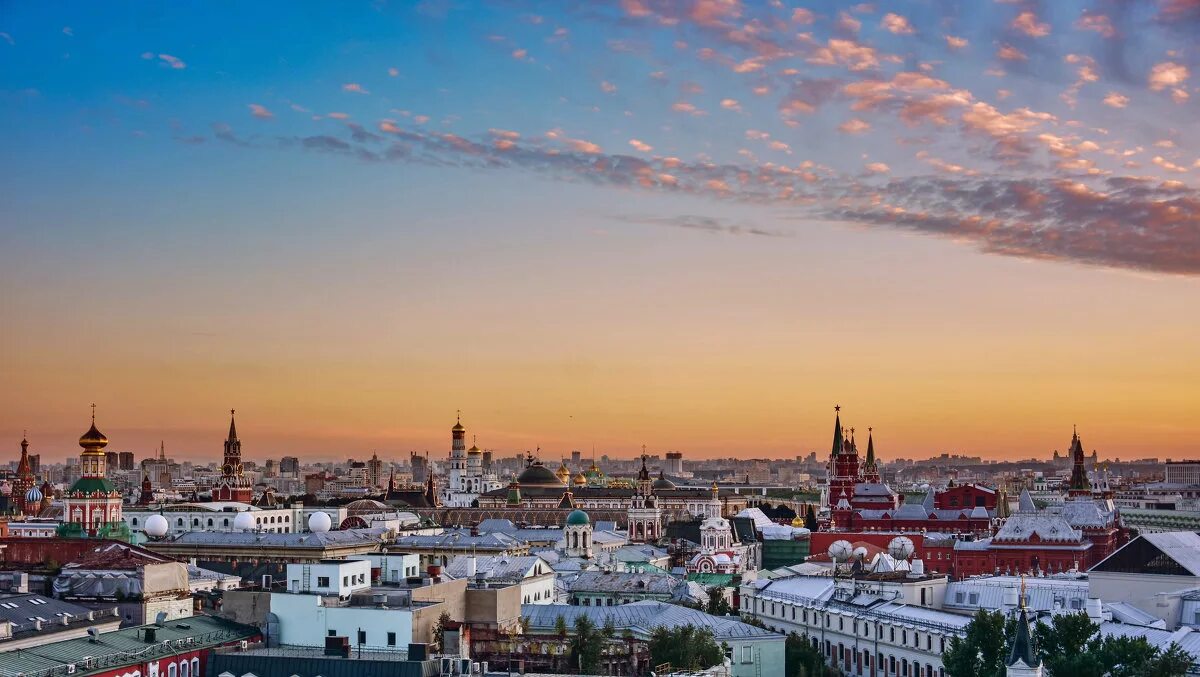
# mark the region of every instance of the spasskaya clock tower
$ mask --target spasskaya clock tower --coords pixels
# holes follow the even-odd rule
[[[221,476],[217,486],[213,491],[213,501],[232,501],[248,503],[252,501],[253,493],[248,479],[243,473],[240,441],[237,436],[234,416],[235,410],[230,409],[231,419],[228,436],[224,443],[224,456],[221,468]]]

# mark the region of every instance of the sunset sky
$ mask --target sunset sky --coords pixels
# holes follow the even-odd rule
[[[577,449],[618,456],[677,449],[692,457],[827,454],[835,403],[849,426],[873,426],[881,458],[948,452],[1021,459],[1067,449],[1073,423],[1101,457],[1200,457],[1200,0],[1124,2],[917,1],[868,4],[718,0],[559,2],[0,3],[0,447],[15,460],[23,429],[46,461],[76,454],[93,403],[111,449],[151,455],[161,439],[174,458],[217,461],[232,407],[248,458],[406,457],[409,450],[447,451],[456,409],[479,445],[505,455],[540,446],[549,460]]]

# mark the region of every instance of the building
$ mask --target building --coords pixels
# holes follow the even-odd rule
[[[489,585],[516,585],[520,587],[522,604],[550,604],[555,602],[555,572],[550,563],[537,554],[522,556],[490,556],[478,557],[466,555],[458,556],[449,562],[444,569],[446,574],[452,577]]]
[[[503,486],[496,476],[484,472],[482,450],[473,442],[469,450],[465,447],[465,427],[461,424],[461,411],[452,430],[452,439],[446,485],[443,489],[441,502],[448,507],[469,507],[473,505],[481,493],[499,489]],[[414,477],[417,475],[414,465]]]
[[[137,543],[148,540],[144,530],[147,519],[153,515],[161,515],[167,519],[169,530],[168,535],[175,536],[192,531],[223,532],[243,531],[245,527],[235,524],[239,513],[249,513],[253,518],[250,528],[268,533],[291,533],[304,530],[308,515],[317,510],[330,514],[332,524],[337,524],[345,519],[344,510],[336,508],[307,509],[299,505],[286,507],[264,508],[243,502],[225,501],[172,503],[159,506],[134,506],[124,511],[123,518]]]
[[[687,594],[687,583],[680,578],[666,574],[638,573],[622,573],[604,570],[590,570],[563,577],[569,604],[581,606],[613,606],[648,600],[665,602],[685,598]]]
[[[214,652],[210,659],[208,675],[212,677],[429,677],[440,675],[441,664],[438,660],[410,660],[408,651],[398,650],[369,651],[356,650],[349,654],[327,655],[324,648],[306,647],[267,647],[256,644],[244,650],[239,648]]]
[[[88,636],[89,630],[104,633],[118,629],[121,623],[121,617],[116,605],[102,609],[94,609],[51,597],[26,592],[13,594],[0,594],[0,654],[22,648],[40,646],[46,643]],[[5,661],[0,655],[0,665]]]
[[[61,535],[68,537],[114,538],[127,541],[130,536],[122,517],[123,495],[107,477],[105,448],[109,441],[95,426],[95,409],[94,404],[91,428],[78,440],[82,450],[79,458],[80,476],[64,494],[64,511]]]
[[[280,460],[279,469],[280,475],[284,477],[299,478],[300,474],[300,467],[299,458],[292,456],[285,456]]]
[[[220,476],[217,485],[212,491],[212,497],[214,501],[227,501],[247,503],[253,501],[253,493],[250,480],[244,473],[244,468],[242,460],[241,443],[237,436],[234,415],[236,410],[230,409],[231,419],[228,435],[224,443],[224,453]]]
[[[1174,461],[1168,460],[1165,464],[1165,482],[1169,484],[1190,485],[1188,486],[1200,485],[1200,461],[1193,460],[1189,461]]]
[[[167,620],[190,617],[193,610],[188,569],[186,565],[142,548],[118,542],[111,542],[98,545],[64,565],[53,585],[57,598],[94,608],[106,609],[118,605],[122,626],[140,625],[164,615]]]
[[[123,629],[105,633],[96,638],[88,637],[42,643],[34,649],[22,649],[0,654],[0,677],[54,677],[70,675],[78,677],[208,677],[207,666],[213,649],[224,646],[237,646],[260,638],[259,630],[214,617],[196,616],[189,618]]]
[[[476,633],[471,643],[473,657],[502,669],[512,657],[514,667],[518,660],[526,674],[537,672],[572,672],[565,662],[570,653],[565,650],[578,617],[586,616],[597,628],[612,624],[616,631],[605,652],[600,673],[610,675],[643,675],[653,670],[648,649],[649,640],[655,629],[661,627],[671,629],[688,625],[712,631],[717,643],[726,647],[726,656],[730,664],[730,677],[784,677],[784,635],[743,623],[734,617],[718,617],[687,607],[655,601],[640,601],[617,606],[524,605],[520,613],[528,622],[526,633],[518,636],[489,636]],[[567,638],[560,637],[557,628],[560,619],[566,624]]]
[[[1088,582],[1093,595],[1103,595],[1106,600],[1127,603],[1148,613],[1165,616],[1171,630],[1183,625],[1200,624],[1200,617],[1195,613],[1200,608],[1189,606],[1190,614],[1185,613],[1181,591],[1193,591],[1200,587],[1200,536],[1193,532],[1144,533],[1130,541],[1104,560],[1099,562],[1088,571]]]

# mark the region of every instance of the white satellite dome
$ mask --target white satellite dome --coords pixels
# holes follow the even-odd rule
[[[154,514],[147,518],[144,526],[144,530],[147,535],[154,538],[160,538],[165,536],[170,528],[167,520],[162,514]]]
[[[837,562],[848,562],[853,553],[853,546],[848,540],[838,540],[831,543],[827,551],[828,556]]]
[[[235,518],[233,524],[233,529],[241,531],[249,531],[255,528],[255,517],[248,511],[241,511]]]
[[[317,533],[321,533],[329,531],[332,526],[332,521],[330,517],[327,513],[318,511],[311,514],[308,521],[308,525],[310,532]]]
[[[888,551],[891,556],[898,560],[907,560],[914,553],[914,546],[913,542],[910,538],[903,536],[897,536],[890,541],[888,547]]]

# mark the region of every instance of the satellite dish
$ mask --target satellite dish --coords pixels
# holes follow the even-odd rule
[[[158,626],[163,626],[167,620],[167,614],[165,611],[161,611],[156,615],[155,624]]]
[[[162,538],[168,533],[169,527],[167,519],[162,514],[155,514],[146,519],[144,529],[145,533],[152,538]]]
[[[889,542],[888,549],[890,555],[897,560],[907,560],[913,553],[915,548],[913,542],[910,538],[903,536],[899,536],[894,538]]]
[[[248,511],[241,511],[235,518],[233,524],[233,529],[241,531],[249,531],[255,528],[255,517]]]
[[[868,551],[865,547],[861,546],[853,549],[853,554],[856,558],[860,559],[864,559],[868,553]]]
[[[332,521],[329,515],[324,512],[319,511],[311,514],[308,523],[309,530],[314,533],[320,533],[327,532],[331,529]]]
[[[849,541],[843,540],[837,540],[830,544],[827,553],[834,562],[845,562],[849,560],[853,553],[853,546]]]

